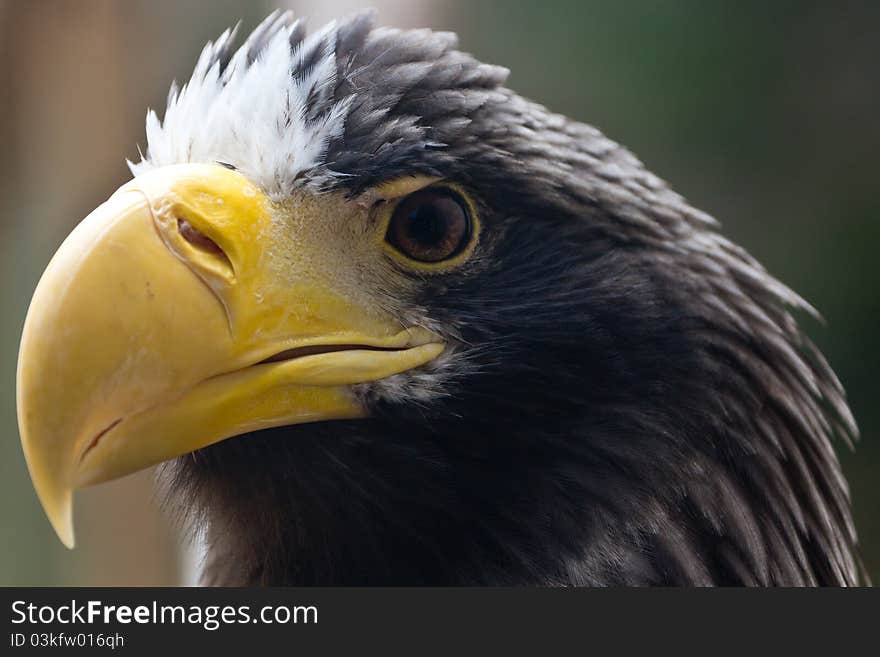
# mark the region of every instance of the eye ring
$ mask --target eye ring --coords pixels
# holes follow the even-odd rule
[[[475,223],[470,203],[458,191],[446,186],[431,186],[416,191],[404,197],[392,208],[385,235],[385,241],[406,258],[426,266],[442,264],[462,254],[473,241]]]

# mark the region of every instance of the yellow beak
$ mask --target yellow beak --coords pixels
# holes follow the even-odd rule
[[[34,294],[23,330],[18,366],[17,403],[23,449],[36,491],[57,534],[67,547],[73,547],[72,494],[75,488],[110,480],[241,433],[274,426],[363,416],[365,412],[350,393],[349,386],[394,375],[433,360],[444,348],[438,337],[423,330],[403,327],[345,293],[326,267],[314,266],[322,254],[296,228],[308,224],[310,217],[291,218],[241,175],[217,165],[181,165],[149,171],[122,187],[73,231],[50,262]]]

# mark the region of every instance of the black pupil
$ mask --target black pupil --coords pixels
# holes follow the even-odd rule
[[[427,247],[439,245],[445,239],[448,229],[447,220],[444,214],[444,208],[435,199],[433,202],[423,203],[414,208],[408,215],[408,232],[410,237],[418,243]]]

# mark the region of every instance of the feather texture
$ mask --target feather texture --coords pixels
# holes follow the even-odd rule
[[[630,153],[594,128],[557,115],[503,87],[507,72],[458,51],[454,34],[375,28],[371,13],[361,13],[310,35],[289,14],[274,13],[233,54],[231,31],[206,48],[188,85],[171,93],[164,120],[148,115],[148,157],[132,169],[190,161],[227,161],[279,198],[302,186],[317,194],[333,189],[352,195],[400,175],[427,174],[452,179],[471,191],[480,204],[484,229],[477,252],[459,271],[425,280],[414,297],[398,300],[413,323],[437,327],[456,345],[442,360],[419,371],[360,386],[357,392],[374,413],[370,420],[278,429],[224,441],[176,462],[165,473],[170,500],[181,500],[194,524],[207,527],[209,551],[206,583],[337,584],[370,583],[644,585],[853,585],[861,578],[847,487],[832,445],[858,436],[841,384],[791,313],[816,317],[816,311],[719,232],[715,219],[692,207]]]

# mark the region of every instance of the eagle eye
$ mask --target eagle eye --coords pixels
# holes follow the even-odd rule
[[[456,191],[443,187],[430,187],[415,192],[403,198],[393,209],[386,233],[386,241],[397,250],[412,260],[427,263],[439,263],[462,253],[472,240],[472,220],[469,205]]]

